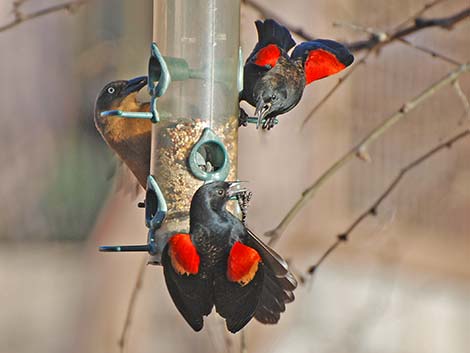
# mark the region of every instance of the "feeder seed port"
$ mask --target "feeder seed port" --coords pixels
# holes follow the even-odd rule
[[[205,128],[198,142],[193,147],[190,153],[188,162],[191,173],[197,178],[204,181],[222,181],[226,179],[229,173],[230,165],[228,154],[224,145],[214,131],[209,128]]]

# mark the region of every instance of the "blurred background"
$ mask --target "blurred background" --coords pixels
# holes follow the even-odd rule
[[[116,161],[93,126],[93,101],[103,85],[110,80],[131,78],[145,73],[152,31],[152,1],[91,0],[72,13],[61,11],[27,21],[0,33],[0,122],[0,182],[0,353],[119,352],[118,342],[141,261],[147,257],[141,254],[98,254],[97,244],[141,243],[146,237],[143,211],[136,207],[137,198],[114,189]],[[247,326],[248,352],[468,352],[470,334],[470,139],[465,139],[414,169],[380,207],[378,217],[367,219],[321,267],[310,282],[296,290],[296,298],[276,326],[263,326],[254,321]],[[303,119],[337,81],[335,77],[309,85],[299,106],[283,118],[280,125],[266,134],[251,127],[239,130],[239,179],[249,180],[253,195],[248,218],[248,225],[259,234],[275,227],[308,185],[376,125],[456,66],[414,49],[395,41],[367,60],[304,127]],[[396,125],[368,150],[373,162],[354,161],[328,182],[291,223],[276,247],[300,273],[305,271],[326,249],[385,189],[402,167],[443,140],[469,126],[463,104],[450,84]],[[195,334],[179,315],[168,295],[160,267],[147,267],[127,340],[127,352],[239,352],[239,335],[226,335],[222,320],[211,314],[203,331]],[[351,41],[368,37],[363,33],[332,25],[335,20],[388,31],[422,8],[427,1],[325,0],[253,0],[288,25],[317,37]],[[406,37],[410,42],[427,47],[463,63],[470,59],[470,22],[468,18],[449,31],[434,27]],[[256,42],[255,20],[263,16],[252,6],[243,4],[241,41],[246,58]],[[446,0],[425,13],[425,17],[446,17],[468,7],[467,0]],[[25,14],[63,2],[54,0],[34,0],[20,5]],[[13,19],[13,0],[0,1],[0,27]],[[463,92],[470,97],[470,76],[459,79]]]

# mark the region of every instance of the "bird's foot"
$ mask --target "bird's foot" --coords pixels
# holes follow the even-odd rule
[[[257,124],[259,118],[255,117],[251,117],[243,110],[245,109],[240,108],[239,121],[239,127],[242,126],[248,126],[249,122],[251,124]],[[264,118],[261,123],[262,128],[265,129],[269,130],[273,128],[279,122],[277,117],[270,117],[268,118]]]
[[[238,127],[242,126],[246,127],[247,126],[249,121],[248,122],[249,117],[247,113],[245,112],[243,108],[240,108],[239,121]]]
[[[267,129],[268,130],[272,129],[277,123],[278,125],[278,121],[277,117],[269,117],[264,119],[263,118],[262,127],[263,129]]]

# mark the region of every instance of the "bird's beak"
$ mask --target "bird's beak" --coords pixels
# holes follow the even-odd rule
[[[231,182],[227,182],[229,183],[229,188],[227,192],[227,196],[231,199],[235,197],[240,194],[242,194],[248,191],[248,189],[240,186],[241,182],[242,183],[246,181],[235,181]]]
[[[126,95],[128,95],[134,92],[137,92],[146,85],[148,81],[147,76],[141,76],[132,79],[128,81],[126,85],[125,90]]]
[[[258,118],[256,128],[258,129],[262,121],[265,117],[266,115],[269,111],[271,107],[271,103],[269,102],[266,103],[263,99],[260,99],[256,107],[255,114]]]

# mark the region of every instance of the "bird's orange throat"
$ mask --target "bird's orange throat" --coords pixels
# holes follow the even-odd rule
[[[172,266],[177,273],[181,275],[193,275],[197,274],[199,270],[200,258],[197,252],[196,248],[192,242],[189,234],[184,234],[180,233],[172,236],[169,241],[169,254],[171,261]]]
[[[239,242],[235,242],[230,252],[228,260],[227,271],[227,276],[230,281],[239,283],[242,286],[247,285],[256,275],[261,258],[256,250]]]

